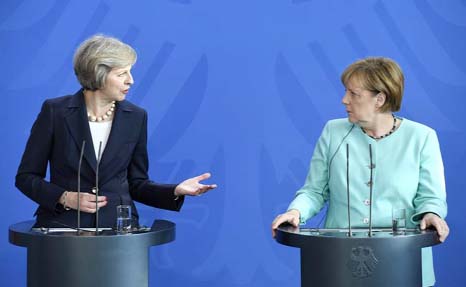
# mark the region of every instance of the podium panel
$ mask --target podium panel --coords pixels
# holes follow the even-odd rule
[[[119,287],[136,286],[148,286],[149,250],[151,246],[167,243],[175,240],[175,224],[171,222],[162,220],[156,220],[151,228],[141,229],[125,234],[118,234],[112,230],[102,230],[97,236],[94,231],[80,231],[79,236],[76,230],[64,229],[33,229],[34,221],[21,222],[10,226],[9,231],[9,243],[27,248],[27,287],[42,287],[65,286],[70,287],[105,286]]]
[[[348,237],[348,229],[319,229],[297,228],[288,225],[277,228],[276,239],[279,243],[289,246],[301,248],[301,287],[316,286],[347,287],[363,287],[422,286],[422,266],[421,249],[440,243],[436,231],[429,230],[423,231],[412,229],[406,231],[401,234],[395,234],[389,229],[374,229],[370,238],[367,229],[352,229],[352,236]]]

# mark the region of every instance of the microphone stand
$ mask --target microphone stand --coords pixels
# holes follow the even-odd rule
[[[368,236],[371,237],[372,237],[372,210],[373,192],[373,166],[372,151],[371,144],[369,144],[370,165],[370,188],[369,209],[369,232]]]
[[[99,168],[101,157],[101,152],[102,142],[99,142],[98,157],[97,156],[96,171],[96,191],[95,196],[96,214],[96,227],[95,232],[97,236],[99,232],[99,230],[98,232],[99,222],[99,216],[98,203],[99,187],[98,180]]]
[[[351,223],[350,216],[350,201],[349,182],[349,144],[346,144],[346,152],[347,170],[346,176],[347,194],[347,203],[348,221],[348,236],[351,237],[352,237]]]
[[[77,233],[79,236],[80,232],[80,194],[81,188],[80,184],[81,174],[81,168],[82,162],[85,146],[86,141],[84,140],[83,139],[81,150],[78,167],[78,171],[77,188]]]

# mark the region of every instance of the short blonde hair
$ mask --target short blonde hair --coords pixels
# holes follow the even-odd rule
[[[404,77],[401,69],[397,63],[391,59],[382,57],[369,57],[357,61],[348,66],[342,74],[341,77],[342,84],[346,87],[349,80],[354,79],[358,81],[362,88],[370,91],[376,94],[380,93],[384,93],[386,97],[385,103],[383,105],[380,109],[381,112],[385,112],[389,111],[393,112],[400,111],[404,88]]]
[[[84,89],[93,90],[97,90],[103,88],[108,74],[113,68],[120,68],[135,64],[137,55],[133,48],[116,38],[100,34],[91,37],[84,41],[77,49],[74,56],[74,70],[79,82]]]

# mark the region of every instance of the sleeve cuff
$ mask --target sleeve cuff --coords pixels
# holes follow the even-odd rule
[[[433,210],[427,210],[423,211],[417,212],[411,216],[411,222],[415,224],[416,225],[420,224],[419,223],[422,219],[426,213],[431,213],[435,214],[441,218],[442,218],[443,220],[444,216],[442,216],[440,212]]]

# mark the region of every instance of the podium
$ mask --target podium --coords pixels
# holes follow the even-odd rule
[[[322,287],[328,286],[335,287],[355,287],[362,286],[366,287],[422,286],[422,267],[421,248],[439,244],[437,232],[432,230],[423,231],[415,229],[409,229],[400,234],[393,234],[392,229],[372,229],[372,237],[368,237],[368,229],[352,229],[352,237],[348,236],[348,229],[321,229],[297,228],[290,225],[281,225],[276,231],[276,239],[279,243],[289,246],[301,248],[301,287],[315,286]]]
[[[32,228],[35,222],[30,220],[9,226],[9,243],[27,248],[27,287],[44,287],[65,286],[70,287],[105,286],[119,287],[138,286],[148,286],[149,247],[170,242],[175,239],[175,224],[171,222],[162,220],[156,220],[151,228],[138,229],[126,234],[118,234],[112,230],[102,230],[96,236],[95,231],[87,230],[81,230],[79,236],[76,230],[55,228]]]

